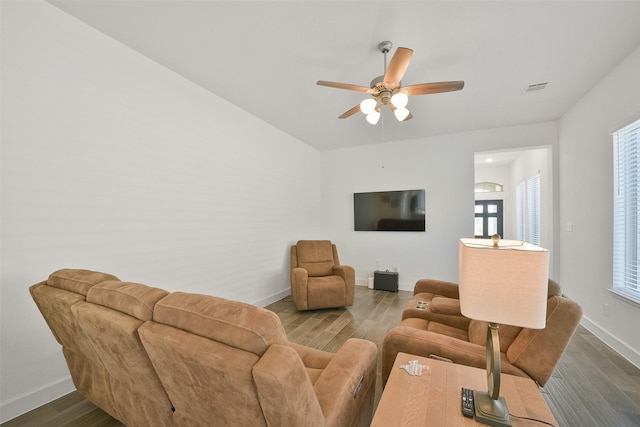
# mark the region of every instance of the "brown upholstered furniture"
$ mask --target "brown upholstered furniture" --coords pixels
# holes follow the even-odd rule
[[[414,318],[446,324],[461,329],[467,329],[471,319],[464,317],[461,313],[460,306],[458,285],[455,283],[432,279],[419,279],[414,286],[414,296],[407,304],[402,314],[402,320],[410,318]]]
[[[435,286],[430,293],[420,289],[424,299],[431,299],[431,311],[424,310],[412,317],[413,310],[405,310],[401,324],[390,331],[383,340],[382,361],[382,370],[383,384],[387,381],[397,353],[401,352],[428,357],[433,356],[442,357],[455,363],[486,369],[486,333],[488,325],[486,322],[461,318],[455,308],[455,293],[446,293],[443,288]],[[542,387],[547,382],[579,323],[583,312],[580,306],[562,295],[560,287],[555,281],[549,279],[547,304],[546,327],[541,330],[523,328],[507,325],[499,325],[499,331],[501,358],[501,371],[506,374],[530,377]],[[449,298],[441,304],[448,309],[448,313],[433,313],[433,308],[438,305],[438,298]]]
[[[64,269],[51,274],[47,280],[29,287],[31,294],[63,350],[74,384],[86,398],[128,426],[368,426],[371,420],[376,377],[376,345],[366,340],[350,339],[334,354],[289,342],[277,315],[263,308],[211,296],[166,291],[141,284],[121,281],[114,276],[85,270]]]
[[[330,240],[301,240],[291,247],[291,273],[290,277],[292,297],[296,308],[301,311],[306,310],[349,306],[353,305],[355,288],[355,272],[352,267],[340,264],[336,247]]]

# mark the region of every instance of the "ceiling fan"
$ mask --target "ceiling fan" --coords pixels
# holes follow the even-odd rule
[[[360,111],[367,115],[367,121],[374,125],[378,122],[381,112],[381,108],[386,105],[392,110],[399,121],[406,121],[413,117],[407,107],[409,96],[423,95],[461,90],[464,86],[464,81],[456,81],[425,83],[406,86],[401,86],[401,81],[407,69],[413,54],[413,49],[398,47],[387,67],[386,55],[394,45],[389,40],[378,43],[378,48],[384,55],[384,63],[385,67],[384,74],[373,79],[368,87],[350,84],[318,80],[317,85],[368,93],[373,97],[368,98],[344,113],[338,118],[343,119],[351,116]]]

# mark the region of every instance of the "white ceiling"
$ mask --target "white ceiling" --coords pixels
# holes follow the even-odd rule
[[[49,0],[54,5],[148,57],[313,147],[324,150],[557,119],[640,44],[640,1],[347,1],[259,1]],[[365,85],[383,72],[383,55],[376,48],[383,39],[415,51],[402,83],[406,85],[436,81],[465,80],[463,91],[411,97],[408,106],[415,118],[399,124],[388,110],[376,127],[368,124],[361,113],[340,121],[337,117],[367,96],[356,92],[316,86],[317,79]],[[528,85],[549,82],[543,91],[523,93]]]

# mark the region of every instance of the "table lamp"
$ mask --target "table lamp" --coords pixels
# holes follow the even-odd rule
[[[511,418],[504,398],[500,396],[500,378],[501,364],[498,325],[504,324],[534,329],[544,329],[546,321],[546,307],[548,284],[548,263],[549,252],[545,249],[524,242],[511,240],[502,240],[496,235],[489,239],[460,238],[459,247],[459,294],[462,314],[469,318],[488,322],[486,354],[488,392],[474,390],[476,421],[493,426],[511,426]]]

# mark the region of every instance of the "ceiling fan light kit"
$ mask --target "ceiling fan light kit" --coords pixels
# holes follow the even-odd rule
[[[398,47],[387,68],[386,55],[394,45],[389,40],[378,43],[378,48],[384,55],[384,75],[374,78],[368,87],[344,83],[333,82],[318,80],[317,85],[361,92],[370,94],[372,98],[367,98],[359,104],[342,114],[339,118],[343,119],[351,116],[360,111],[366,115],[366,120],[371,124],[376,125],[381,115],[381,108],[386,105],[393,111],[397,121],[406,121],[413,117],[407,107],[409,96],[421,95],[461,90],[464,86],[464,81],[453,81],[447,82],[425,83],[402,87],[401,82],[411,60],[413,49]]]
[[[374,110],[374,111],[366,115],[366,121],[373,125],[377,124],[381,115],[380,111],[378,111]]]
[[[367,98],[360,103],[360,110],[365,114],[369,114],[375,111],[376,105],[377,107],[377,101],[372,98]]]

